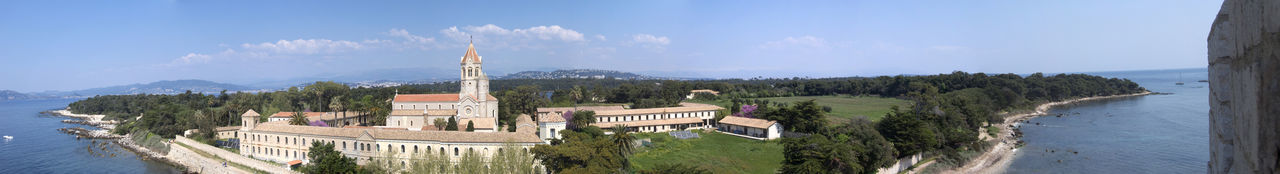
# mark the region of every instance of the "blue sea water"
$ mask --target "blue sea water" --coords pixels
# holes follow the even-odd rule
[[[71,118],[43,116],[38,112],[54,109],[63,108],[76,100],[29,100],[25,101],[0,101],[0,117],[5,120],[0,122],[0,135],[14,137],[10,140],[0,140],[0,173],[12,174],[43,173],[174,173],[180,172],[177,168],[163,163],[141,159],[135,154],[112,143],[104,145],[96,145],[104,141],[95,141],[87,139],[78,140],[72,135],[64,134],[56,130],[57,128],[78,127],[92,128],[84,126],[63,123],[59,121]]]
[[[1065,115],[1059,116],[1043,116],[1030,119],[1030,124],[1024,123],[1021,129],[1024,135],[1025,146],[1017,151],[1016,156],[1006,172],[1011,173],[1206,173],[1209,159],[1208,102],[1208,83],[1196,82],[1207,79],[1207,69],[1180,69],[1169,70],[1087,73],[1107,77],[1127,78],[1154,92],[1173,93],[1168,95],[1152,95],[1083,103],[1051,109],[1048,113]],[[1186,85],[1174,85],[1180,81]]]

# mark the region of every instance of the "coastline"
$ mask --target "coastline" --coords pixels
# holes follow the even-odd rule
[[[103,121],[106,115],[78,114],[65,109],[48,111],[48,112],[57,115],[81,119],[82,120],[63,120],[62,122],[66,123],[88,125],[100,128],[96,130],[90,130],[75,128],[61,128],[60,130],[76,136],[77,138],[106,139],[110,139],[123,148],[133,152],[144,160],[157,160],[185,170],[183,165],[177,161],[169,158],[164,154],[152,150],[135,143],[131,134],[119,135],[110,133],[110,130],[114,129],[119,122],[114,120]]]
[[[999,142],[990,149],[962,166],[944,171],[943,173],[1004,173],[1011,164],[1014,157],[1018,149],[1016,148],[1019,138],[1014,136],[1013,130],[1023,121],[1040,116],[1048,115],[1047,111],[1051,108],[1055,106],[1070,104],[1085,101],[1128,97],[1149,95],[1154,93],[1149,91],[1145,91],[1140,93],[1118,95],[1087,97],[1064,101],[1046,103],[1037,106],[1034,112],[1018,114],[1006,117],[1004,123],[995,124],[996,127],[1003,127],[995,140]]]

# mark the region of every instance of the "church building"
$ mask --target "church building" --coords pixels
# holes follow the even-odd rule
[[[388,117],[386,127],[403,128],[411,130],[433,129],[435,120],[440,119],[446,121],[451,118],[457,119],[459,127],[464,129],[468,122],[474,123],[477,132],[484,132],[493,131],[498,125],[497,113],[499,104],[497,99],[489,94],[489,80],[482,68],[482,57],[477,54],[474,44],[470,44],[465,54],[461,57],[460,66],[460,89],[458,94],[396,94],[392,102],[392,111]]]

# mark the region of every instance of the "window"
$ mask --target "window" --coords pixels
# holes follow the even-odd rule
[[[347,149],[347,143],[344,141],[342,145],[342,149],[345,150]]]
[[[418,147],[416,144],[414,147],[414,152],[419,152]]]

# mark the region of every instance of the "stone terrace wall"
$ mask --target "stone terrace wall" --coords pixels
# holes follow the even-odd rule
[[[1276,173],[1280,155],[1280,56],[1280,15],[1280,2],[1267,0],[1225,0],[1213,23],[1207,40],[1210,87],[1210,159],[1208,163],[1209,173]]]
[[[254,168],[258,170],[279,174],[295,174],[299,173],[283,167],[283,164],[270,163],[253,159],[218,148],[208,145],[180,136],[175,136],[175,141],[185,144],[194,148],[189,150],[199,150],[216,156],[220,158]],[[173,145],[172,149],[185,148],[179,145]],[[194,171],[199,170],[199,168],[190,168]],[[186,164],[191,162],[180,162]],[[207,169],[212,167],[204,167]]]
[[[877,174],[896,174],[904,171],[908,171],[909,168],[922,160],[922,154],[917,154],[910,156],[901,158],[893,165],[885,168],[881,168],[877,170]]]

